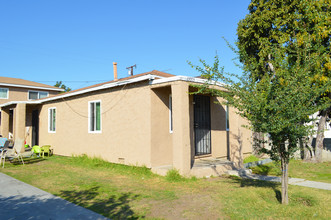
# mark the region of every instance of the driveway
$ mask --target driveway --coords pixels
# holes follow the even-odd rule
[[[83,219],[81,220],[90,219],[108,219],[101,215],[89,210],[69,202],[44,191],[15,179],[0,172],[0,219],[16,219],[20,220],[33,219]]]

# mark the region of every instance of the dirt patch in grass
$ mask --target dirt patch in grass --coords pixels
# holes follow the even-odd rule
[[[221,213],[222,208],[221,204],[211,195],[208,193],[202,192],[198,194],[196,193],[181,195],[178,199],[170,201],[166,203],[163,201],[149,201],[148,205],[150,208],[150,213],[146,217],[156,218],[173,219],[213,219],[224,218],[222,212]]]

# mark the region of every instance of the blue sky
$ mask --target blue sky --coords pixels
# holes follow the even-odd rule
[[[76,89],[103,81],[113,80],[113,71],[112,62],[118,62],[119,79],[128,76],[126,67],[136,64],[135,74],[146,72],[155,69],[177,75],[196,76],[200,74],[187,64],[187,60],[199,65],[199,58],[204,59],[212,65],[216,50],[226,70],[230,72],[240,73],[240,69],[235,67],[232,60],[235,56],[223,40],[222,36],[232,43],[236,41],[236,31],[238,20],[245,18],[250,0],[238,0],[234,1],[226,0],[179,0],[175,1],[169,0],[116,0],[59,0],[55,1],[35,0],[0,0],[0,76],[20,78],[36,81],[51,85],[60,80],[73,89]]]

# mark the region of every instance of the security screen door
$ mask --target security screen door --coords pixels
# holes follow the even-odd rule
[[[210,96],[194,95],[194,123],[195,143],[195,155],[198,156],[207,154],[211,154],[211,127],[210,106]]]

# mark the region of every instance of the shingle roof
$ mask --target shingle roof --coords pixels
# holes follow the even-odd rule
[[[53,89],[62,90],[57,87],[52,86],[44,84],[31,81],[17,78],[5,77],[1,77],[0,75],[0,84],[5,84],[9,86],[13,86],[17,85],[20,86],[24,86],[39,87],[47,89],[47,88],[51,89],[55,90]]]
[[[78,89],[70,91],[65,94],[67,94],[71,93],[88,89],[100,86],[114,82],[118,82],[127,80],[142,76],[149,75],[154,75],[162,77],[169,77],[176,76],[168,73],[167,73],[156,70],[152,70],[152,71],[147,72],[131,76],[119,79],[116,81],[114,80],[101,83]]]
[[[151,74],[153,76],[152,78],[156,80],[159,79],[174,77],[175,75],[170,74],[163,72],[155,70],[152,70],[152,71],[139,74],[119,79],[97,84],[90,86],[71,91],[63,93],[61,93],[51,97],[46,97],[41,99],[30,101],[29,100],[29,104],[38,104],[49,101],[60,99],[66,97],[74,96],[101,89],[108,88],[121,84],[120,82],[123,82],[124,84],[128,83],[132,83],[144,80],[146,79],[150,79]],[[17,101],[13,101],[15,102],[10,102],[0,105],[2,107],[18,103]],[[138,78],[136,81],[135,82],[135,78]],[[142,77],[140,79],[137,77]]]

